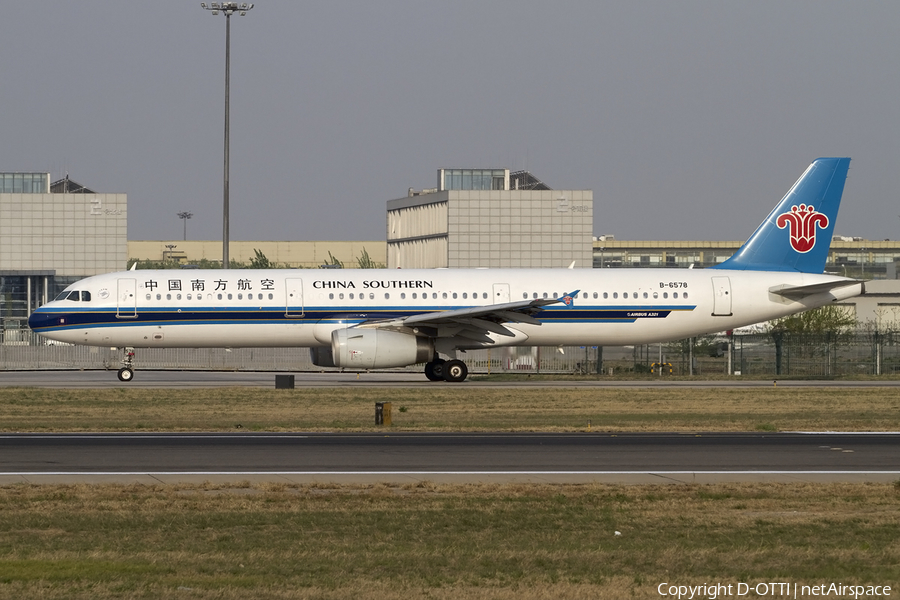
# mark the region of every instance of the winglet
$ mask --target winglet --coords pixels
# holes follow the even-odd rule
[[[742,247],[729,259],[711,268],[739,270],[793,271],[807,273],[823,273],[849,168],[851,158],[819,158],[813,162]]]
[[[565,304],[568,308],[572,308],[574,305],[574,301],[580,291],[581,290],[575,290],[570,293],[564,293],[563,295],[556,299],[557,301]]]

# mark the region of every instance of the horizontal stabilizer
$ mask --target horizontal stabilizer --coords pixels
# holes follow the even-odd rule
[[[817,294],[825,293],[837,289],[859,284],[862,285],[862,293],[865,293],[865,285],[863,280],[845,279],[847,280],[820,283],[801,286],[780,285],[769,288],[769,292],[775,294],[791,299],[798,299]]]

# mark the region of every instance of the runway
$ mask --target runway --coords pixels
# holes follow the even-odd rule
[[[777,386],[792,387],[900,387],[900,379],[858,380],[801,380],[743,379],[738,376],[725,380],[671,380],[666,378],[633,380],[617,379],[579,380],[563,376],[552,380],[523,375],[500,379],[485,379],[477,375],[462,383],[429,382],[421,372],[307,372],[294,374],[296,388],[341,387],[431,388],[438,386],[451,386],[465,389],[483,387],[576,387],[619,388],[652,387],[739,387],[756,388]],[[0,387],[81,388],[162,388],[179,389],[221,387],[247,387],[274,388],[276,372],[189,371],[160,371],[138,370],[131,382],[125,383],[118,381],[115,371],[98,370],[94,371],[0,371]]]
[[[733,481],[801,481],[892,482],[900,479],[900,433],[828,433],[594,434],[489,434],[405,433],[373,434],[269,433],[215,434],[189,433],[120,433],[112,434],[0,434],[0,484],[97,482],[148,483],[268,481],[298,483],[415,483],[423,481],[465,483],[499,482],[586,483],[703,483]]]

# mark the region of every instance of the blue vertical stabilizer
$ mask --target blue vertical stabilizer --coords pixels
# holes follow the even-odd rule
[[[814,161],[748,240],[731,258],[711,268],[741,270],[794,271],[808,273],[823,273],[849,167],[850,158],[820,158]]]

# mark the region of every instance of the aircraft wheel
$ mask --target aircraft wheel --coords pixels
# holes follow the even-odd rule
[[[444,365],[443,374],[445,380],[449,382],[461,382],[465,380],[468,374],[468,369],[464,362],[457,360],[451,360]]]
[[[122,367],[118,372],[118,379],[123,382],[129,382],[134,378],[134,373],[132,369],[126,367]]]
[[[434,362],[426,363],[424,371],[426,378],[432,381],[443,381],[443,364],[437,364]]]

